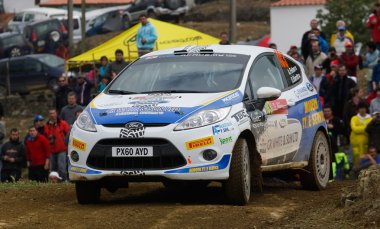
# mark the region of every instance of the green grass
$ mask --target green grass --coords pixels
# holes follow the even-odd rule
[[[73,186],[71,185],[73,184],[64,182],[65,183],[55,183],[57,184],[51,183],[41,183],[33,181],[25,180],[20,180],[20,181],[13,183],[0,183],[0,191],[17,190],[33,189],[38,188],[57,187],[57,186],[62,187]]]

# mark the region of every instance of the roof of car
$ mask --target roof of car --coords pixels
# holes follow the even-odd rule
[[[122,6],[105,7],[106,8],[97,9],[86,12],[86,20],[88,20],[103,14],[106,13],[118,10],[125,10],[125,9],[130,7],[130,5],[120,5]]]
[[[55,18],[48,18],[50,19],[46,19],[35,21],[32,22],[27,24],[26,27],[29,26],[33,26],[38,24],[42,24],[49,21],[53,21],[57,20],[59,23],[59,20]]]
[[[202,49],[203,50],[212,50],[214,54],[215,53],[239,54],[254,56],[256,56],[262,53],[269,52],[273,54],[274,50],[270,48],[261,47],[257,46],[235,45],[212,45],[200,46],[196,46],[188,45],[190,46],[185,46],[176,48],[157,51],[152,52],[144,56],[152,56],[159,55],[172,54],[176,51],[181,51],[186,50],[188,54],[189,53],[200,53]]]
[[[33,7],[35,8],[30,8],[22,10],[21,13],[25,12],[29,12],[40,13],[52,15],[56,14],[58,15],[65,14],[65,15],[67,14],[67,10],[63,9],[52,8],[48,7]],[[73,13],[74,15],[79,14],[79,12],[74,11]]]
[[[7,58],[0,59],[0,63],[3,62],[10,60],[28,59],[29,58],[36,58],[40,56],[44,56],[49,55],[56,56],[52,54],[43,53],[45,54],[32,54],[20,56],[17,57]]]
[[[0,37],[1,39],[4,38],[17,35],[22,35],[20,33],[14,32],[2,32],[4,33],[0,33]]]

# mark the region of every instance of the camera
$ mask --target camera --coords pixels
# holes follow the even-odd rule
[[[55,136],[51,135],[48,136],[48,137],[50,145],[53,145],[55,142]]]

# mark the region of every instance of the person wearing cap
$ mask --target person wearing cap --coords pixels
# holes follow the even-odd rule
[[[369,109],[370,113],[379,112],[380,112],[380,88],[377,88],[376,91],[376,98],[375,98],[371,101]]]
[[[313,33],[311,37],[311,41],[314,40],[318,40],[319,42],[321,51],[327,55],[329,47],[329,45],[327,41],[321,36],[321,32],[320,30],[316,28],[317,29],[313,29],[312,32]]]
[[[337,55],[340,56],[344,51],[345,53],[345,46],[346,42],[350,42],[353,43],[353,40],[347,35],[346,31],[346,27],[344,26],[340,26],[338,29],[338,31],[335,36],[334,41],[331,42],[333,47],[335,47]]]
[[[367,26],[371,31],[371,41],[373,41],[376,45],[378,50],[380,50],[380,3],[376,3],[374,6],[374,9],[372,15],[371,13],[367,21]]]
[[[41,115],[37,115],[35,116],[33,121],[34,125],[39,133],[43,135],[44,133],[44,124],[45,126],[44,121],[45,120],[44,117]]]
[[[22,143],[19,138],[19,133],[18,129],[14,128],[10,132],[9,137],[9,141],[4,144],[1,148],[0,155],[0,160],[2,161],[1,176],[1,182],[14,182],[18,181],[21,177],[21,171],[22,167],[25,162],[25,149]]]
[[[333,33],[330,39],[330,46],[334,46],[334,43],[336,39],[340,32],[339,33],[339,28],[343,29],[344,27],[345,35],[346,36],[352,41],[354,41],[354,37],[351,32],[347,30],[346,25],[346,23],[342,20],[338,20],[336,23],[336,28],[338,32],[334,34]],[[343,33],[342,31],[341,33]]]
[[[48,139],[44,136],[38,133],[37,129],[33,126],[30,126],[28,132],[29,132],[29,136],[25,142],[26,147],[27,151],[27,165],[29,173],[27,177],[31,180],[39,182],[47,182],[48,178],[48,173],[50,166],[50,160],[51,152],[49,143]]]
[[[380,112],[373,112],[372,115],[372,120],[367,126],[365,130],[368,134],[369,140],[369,145],[374,146],[377,150],[379,153],[380,151]]]
[[[57,183],[61,181],[62,181],[62,179],[56,171],[52,171],[51,173],[50,171],[49,178],[50,182],[53,183]]]
[[[342,62],[339,56],[337,55],[335,47],[330,47],[327,56],[327,58],[323,61],[322,65],[325,70],[326,74],[328,74],[331,70],[331,63],[334,61],[335,64],[337,62],[336,66],[339,66]]]
[[[357,76],[357,70],[359,62],[359,57],[355,54],[354,50],[353,43],[349,41],[348,40],[345,44],[345,52],[340,55],[342,56],[340,56],[342,60],[344,65],[347,67],[349,77],[350,76]]]
[[[317,19],[313,19],[310,21],[310,25],[311,29],[305,32],[303,35],[301,43],[301,52],[304,60],[306,60],[310,53],[310,40],[311,36],[313,33],[312,29],[318,29],[319,23]],[[326,37],[323,32],[320,32],[320,36],[324,39],[326,39]]]
[[[319,65],[321,65],[323,62],[327,57],[327,55],[322,52],[321,52],[320,48],[319,41],[316,40],[311,42],[312,51],[308,57],[307,58],[305,64],[305,70],[306,74],[309,78],[314,75],[314,66]]]
[[[323,69],[322,65],[316,65],[314,68],[314,73],[310,79],[310,82],[314,85],[319,96],[323,97],[325,101],[327,100],[328,82],[326,77],[323,73]]]

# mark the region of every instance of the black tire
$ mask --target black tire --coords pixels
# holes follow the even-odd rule
[[[95,182],[89,181],[83,181],[81,182],[77,182],[75,183],[76,193],[78,203],[83,205],[86,204],[91,204],[99,202],[101,190],[99,185]]]
[[[324,133],[320,131],[318,131],[315,136],[313,142],[308,165],[306,168],[306,171],[301,174],[301,183],[304,189],[313,190],[321,190],[327,187],[330,175],[331,163],[331,155],[328,141]]]
[[[9,57],[17,57],[22,55],[22,50],[18,47],[14,47],[10,49],[9,52]]]
[[[249,202],[251,190],[251,171],[250,154],[248,146],[246,140],[240,137],[237,141],[233,150],[229,174],[229,179],[223,184],[227,198],[229,199],[232,204],[243,205],[247,204]]]

